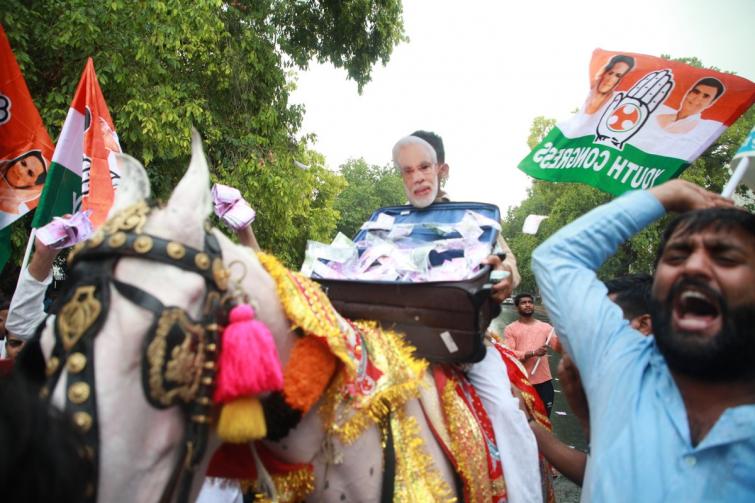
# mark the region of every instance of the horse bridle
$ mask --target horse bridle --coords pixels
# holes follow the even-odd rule
[[[181,455],[160,501],[169,501],[177,489],[177,501],[187,501],[195,471],[205,452],[212,415],[212,396],[220,344],[219,330],[225,325],[231,301],[227,294],[229,273],[223,264],[221,249],[215,235],[205,231],[204,250],[198,250],[175,241],[167,240],[142,232],[151,208],[143,201],[123,210],[110,220],[91,239],[75,246],[68,257],[70,286],[55,307],[55,344],[47,366],[47,381],[41,393],[49,399],[64,368],[68,371],[65,389],[65,411],[84,436],[86,456],[92,461],[94,478],[87,490],[86,501],[96,501],[99,452],[99,436],[94,367],[94,339],[106,322],[112,285],[118,293],[136,305],[153,313],[154,319],[145,339],[142,362],[142,383],[147,402],[161,410],[178,404],[185,414],[185,429]],[[134,285],[122,282],[114,277],[115,266],[123,256],[165,263],[204,277],[206,288],[201,320],[197,322],[182,308],[164,305],[159,299]]]

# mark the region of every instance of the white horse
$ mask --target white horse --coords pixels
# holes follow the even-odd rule
[[[154,327],[155,314],[132,300],[111,282],[105,284],[109,300],[89,358],[73,357],[81,340],[74,340],[85,328],[87,315],[96,316],[96,303],[82,293],[74,313],[68,312],[66,325],[59,330],[69,330],[68,350],[56,359],[53,323],[48,323],[40,339],[50,373],[62,367],[62,374],[50,391],[54,405],[63,408],[68,398],[86,405],[89,392],[96,400],[96,415],[74,414],[75,422],[85,429],[91,429],[93,418],[98,429],[96,499],[103,502],[134,501],[144,502],[177,500],[177,490],[171,490],[176,474],[184,464],[184,440],[189,421],[185,412],[177,406],[159,409],[153,406],[145,395],[143,376],[145,338]],[[283,460],[293,463],[313,463],[315,476],[315,491],[308,497],[312,501],[380,501],[383,465],[380,430],[373,425],[348,446],[332,441],[343,457],[334,464],[331,453],[323,451],[325,432],[320,416],[310,411],[286,438],[269,446]],[[211,211],[209,172],[200,141],[195,132],[190,166],[165,206],[142,216],[143,233],[199,250],[205,246],[205,223]],[[113,263],[112,278],[122,284],[133,285],[166,306],[180,307],[194,320],[201,320],[208,291],[207,279],[190,268],[174,267],[140,257],[133,252]],[[207,232],[219,242],[223,264],[257,308],[257,317],[267,325],[273,335],[281,362],[286,363],[296,340],[276,294],[274,282],[250,250],[234,243],[215,228]],[[405,404],[405,411],[416,420],[424,447],[442,481],[453,493],[456,489],[453,469],[434,438],[418,400],[414,398]],[[148,196],[145,169],[136,161],[125,156],[119,159],[124,175],[116,205],[119,209]],[[198,493],[211,455],[221,442],[210,428],[204,453],[195,469],[188,499],[193,501]],[[83,390],[76,378],[93,359],[95,380],[92,389]],[[240,277],[234,262],[242,263],[246,273]]]

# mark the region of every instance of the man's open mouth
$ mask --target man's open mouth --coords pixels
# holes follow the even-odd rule
[[[679,290],[673,300],[672,326],[675,330],[686,333],[693,333],[706,336],[712,336],[719,332],[722,326],[721,306],[714,293],[688,286]]]

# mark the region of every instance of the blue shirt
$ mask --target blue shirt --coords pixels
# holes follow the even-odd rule
[[[532,266],[552,323],[578,366],[590,406],[591,449],[583,486],[582,500],[600,502],[755,502],[755,403],[727,409],[698,445],[692,446],[686,412],[680,392],[652,337],[645,337],[628,325],[619,307],[607,298],[607,290],[594,271],[627,239],[664,214],[664,209],[652,194],[641,191],[630,193],[592,211],[562,229],[534,251]]]

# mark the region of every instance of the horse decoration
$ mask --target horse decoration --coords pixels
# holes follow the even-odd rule
[[[453,501],[459,492],[466,501],[506,501],[503,471],[484,410],[461,373],[450,368],[428,371],[426,362],[413,358],[412,349],[398,335],[369,322],[352,322],[338,315],[315,282],[284,268],[271,254],[256,255],[205,224],[210,211],[209,172],[198,134],[193,133],[191,165],[164,207],[148,206],[149,187],[143,166],[128,156],[118,157],[123,179],[109,222],[89,240],[76,246],[69,255],[71,285],[41,330],[41,348],[47,364],[47,382],[40,393],[70,415],[87,440],[84,452],[96,468],[87,496],[87,501],[192,501],[198,493],[214,452],[210,475],[249,481],[260,497],[275,501]]]

